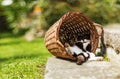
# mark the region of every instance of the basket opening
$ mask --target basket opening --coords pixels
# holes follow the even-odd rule
[[[62,17],[60,25],[58,29],[58,37],[60,42],[64,45],[66,44],[64,43],[68,43],[70,44],[72,42],[76,42],[75,38],[76,39],[77,38],[81,38],[77,41],[84,39],[89,38],[90,40],[91,51],[94,52],[95,52],[96,49],[98,44],[98,36],[97,31],[93,23],[89,18],[85,16],[81,13],[77,13],[73,12],[72,13],[68,13],[66,14]]]
[[[80,25],[78,28],[75,28],[75,26],[71,26],[67,28],[66,26],[62,26],[59,30],[59,36],[60,42],[64,45],[66,43],[72,44],[71,43],[76,41],[77,38],[78,40],[79,41],[85,39],[89,39],[90,41],[90,37],[91,33],[90,35],[90,31],[91,30],[87,29],[83,31],[85,32],[81,31]]]
[[[91,36],[90,32],[91,34],[90,30],[90,26],[89,22],[87,22],[85,17],[76,15],[70,15],[68,16],[64,19],[63,20],[60,26],[59,30],[58,34],[59,32],[59,38],[60,42],[64,45],[66,42],[70,44],[71,42],[75,41],[76,38],[79,38],[79,40],[86,39],[86,38],[90,39],[90,34]]]

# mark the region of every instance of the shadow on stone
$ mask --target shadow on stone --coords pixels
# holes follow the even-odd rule
[[[75,60],[68,59],[66,58],[56,57],[56,58],[67,61],[75,63],[77,61]]]

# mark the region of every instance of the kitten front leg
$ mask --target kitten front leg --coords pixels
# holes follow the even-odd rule
[[[103,57],[101,56],[96,57],[94,53],[89,53],[90,57],[88,60],[89,61],[103,61]]]

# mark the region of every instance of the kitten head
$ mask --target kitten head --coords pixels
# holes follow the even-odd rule
[[[64,45],[65,47],[69,47],[70,46],[69,43],[65,43]]]
[[[84,56],[80,55],[78,57],[77,55],[77,60],[76,64],[81,65],[83,64],[85,60]]]

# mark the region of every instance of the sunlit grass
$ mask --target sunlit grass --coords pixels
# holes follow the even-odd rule
[[[44,72],[45,66],[47,59],[47,58],[51,56],[45,47],[43,40],[43,38],[39,38],[31,42],[26,41],[23,37],[17,36],[13,36],[10,34],[2,34],[0,40],[0,79],[43,79],[44,75],[43,76]]]

